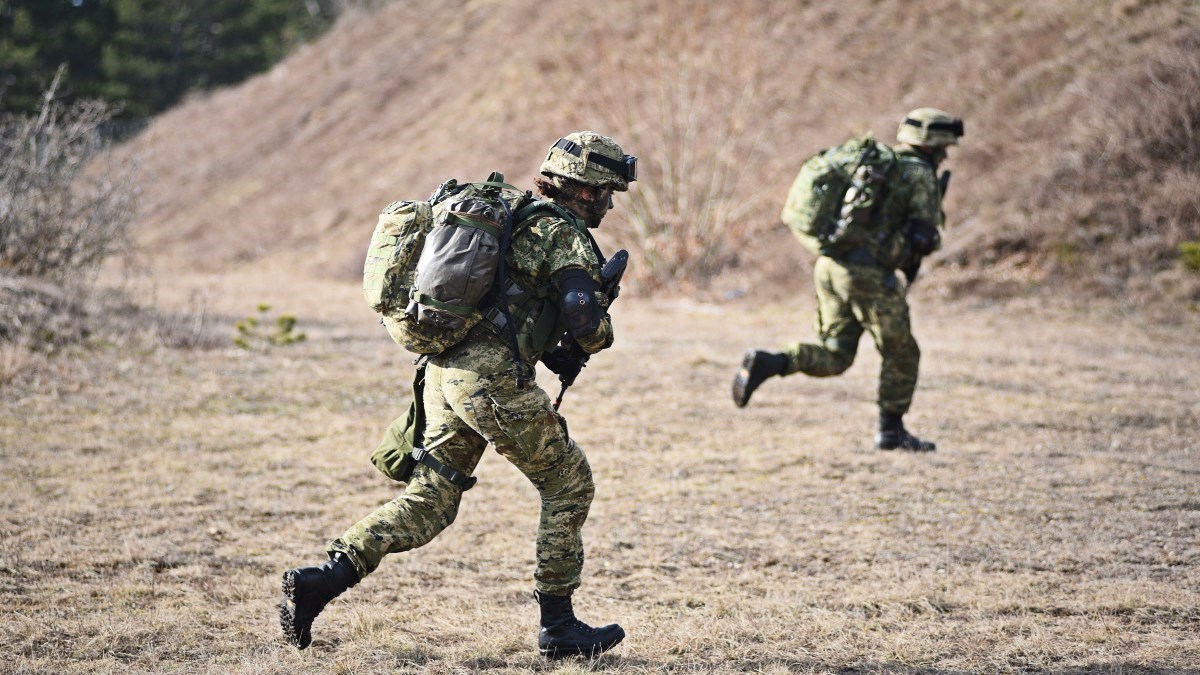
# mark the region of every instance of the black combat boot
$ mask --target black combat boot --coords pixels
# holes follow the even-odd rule
[[[286,600],[280,605],[280,619],[282,628],[288,643],[300,649],[306,648],[311,642],[311,625],[326,604],[346,590],[359,582],[358,573],[350,561],[341,553],[336,553],[332,559],[317,567],[296,568],[283,573],[282,589]]]
[[[932,442],[923,440],[909,433],[904,427],[902,421],[902,415],[880,412],[879,428],[875,437],[876,448],[882,450],[899,450],[917,452],[933,452],[937,446]]]
[[[626,635],[618,624],[612,624],[598,628],[593,628],[575,617],[570,596],[554,596],[535,591],[535,596],[539,602],[541,613],[539,640],[539,650],[542,655],[552,659],[575,655],[595,657],[620,643]]]
[[[735,404],[739,407],[744,407],[748,402],[752,394],[761,383],[771,376],[782,375],[788,363],[788,357],[781,353],[772,353],[755,350],[748,350],[744,356],[741,369],[738,373],[733,383],[733,397]]]

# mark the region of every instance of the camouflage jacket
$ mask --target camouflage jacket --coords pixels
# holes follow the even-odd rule
[[[523,361],[532,367],[544,352],[554,347],[566,330],[566,321],[561,315],[559,304],[563,294],[557,285],[562,272],[571,269],[583,269],[599,284],[601,263],[584,222],[572,216],[569,221],[551,210],[541,209],[524,222],[516,224],[510,250],[506,258],[508,277],[522,291],[510,308],[517,327],[517,341]],[[503,350],[507,362],[511,365],[511,349],[508,345],[508,331],[483,320],[463,342],[473,342],[479,347],[488,344]],[[606,313],[598,329],[591,335],[578,341],[587,353],[595,353],[610,346],[614,339],[610,317]],[[601,306],[607,309],[608,299],[597,293]]]
[[[868,252],[884,269],[896,269],[902,266],[910,255],[906,233],[906,224],[913,220],[923,220],[934,224],[940,232],[943,226],[940,194],[934,169],[931,164],[911,147],[901,145],[894,148],[899,165],[889,180],[886,194],[872,220],[872,229],[879,234]]]

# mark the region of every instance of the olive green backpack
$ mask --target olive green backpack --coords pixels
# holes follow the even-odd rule
[[[894,176],[899,164],[893,149],[867,135],[824,150],[805,161],[791,187],[780,218],[793,232],[805,247],[815,254],[837,256],[864,245],[870,234],[873,216],[886,193],[888,180]]]
[[[381,213],[371,239],[363,269],[364,300],[380,315],[393,340],[412,352],[425,355],[439,353],[459,342],[485,315],[479,304],[491,299],[491,291],[497,284],[513,225],[512,213],[533,199],[531,194],[503,182],[503,175],[494,171],[485,182],[460,184],[454,180],[444,182],[427,201],[401,201],[390,204]],[[506,303],[500,302],[500,310],[507,311]]]

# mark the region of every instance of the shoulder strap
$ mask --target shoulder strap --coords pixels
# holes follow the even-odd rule
[[[549,211],[554,215],[570,223],[576,222],[578,218],[563,206],[552,201],[548,200],[535,200],[525,205],[514,213],[514,221],[519,224],[530,220],[533,215],[540,211]]]
[[[606,259],[589,229],[583,225],[580,218],[561,205],[549,200],[539,200],[526,205],[514,214],[514,221],[519,225],[529,221],[539,211],[548,211],[572,225],[585,234],[601,266],[605,265]]]
[[[523,390],[525,386],[525,375],[519,347],[515,323],[513,319],[506,291],[510,281],[507,269],[507,259],[513,233],[516,226],[516,220],[507,202],[501,201],[507,221],[503,230],[500,245],[499,263],[497,268],[495,289],[498,294],[498,307],[505,320],[506,335],[512,354],[513,362],[516,373],[516,383],[518,390]]]

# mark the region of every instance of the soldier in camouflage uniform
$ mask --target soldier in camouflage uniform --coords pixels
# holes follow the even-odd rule
[[[816,262],[814,273],[817,301],[816,331],[821,342],[792,344],[777,353],[748,350],[732,387],[735,405],[745,407],[755,389],[770,377],[802,373],[820,378],[842,374],[853,362],[862,332],[869,332],[882,357],[878,401],[880,416],[875,445],[882,450],[934,451],[935,444],[912,435],[905,428],[901,418],[908,411],[917,381],[920,352],[911,332],[905,284],[898,283],[894,270],[901,269],[911,285],[922,258],[940,247],[943,217],[937,167],[947,154],[946,146],[955,145],[963,134],[962,121],[940,110],[924,108],[910,112],[900,124],[894,151],[900,167],[890,174],[881,202],[871,216],[870,229],[875,234],[866,245],[834,256],[822,255]]]
[[[547,656],[596,655],[620,643],[625,633],[617,624],[594,628],[575,618],[570,597],[580,583],[584,554],[581,532],[594,494],[592,473],[583,450],[571,437],[546,392],[534,383],[535,365],[542,358],[552,369],[564,359],[564,347],[554,344],[566,333],[589,355],[609,347],[614,342],[607,297],[599,291],[601,254],[588,229],[598,226],[611,205],[613,191],[625,191],[635,178],[635,161],[607,136],[582,131],[559,140],[550,150],[536,185],[546,201],[516,225],[507,259],[510,279],[528,293],[513,312],[521,358],[515,360],[504,331],[491,321],[482,321],[459,343],[427,361],[423,401],[426,416],[425,449],[445,466],[466,476],[473,472],[489,442],[530,479],[541,495],[541,514],[536,545],[535,595],[541,608],[540,652]],[[326,603],[376,569],[386,554],[414,549],[427,543],[454,521],[464,489],[424,464],[418,464],[403,494],[356,523],[328,546],[330,560],[321,566],[289,570],[284,578],[285,603],[280,612],[288,641],[303,649],[310,641],[310,624]],[[402,431],[392,427],[384,442]]]

